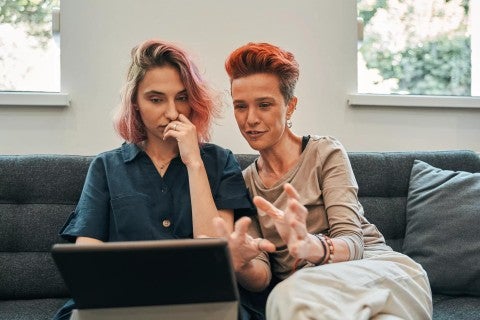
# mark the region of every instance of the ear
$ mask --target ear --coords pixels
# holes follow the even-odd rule
[[[296,108],[297,102],[298,100],[296,96],[292,97],[288,103],[287,108],[287,112],[288,120],[291,117]]]

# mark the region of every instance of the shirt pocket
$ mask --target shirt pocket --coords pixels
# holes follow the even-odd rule
[[[112,240],[122,241],[145,240],[150,240],[153,236],[154,221],[152,221],[153,208],[153,204],[149,196],[141,193],[136,193],[132,194],[123,194],[111,199],[112,219],[110,236]]]

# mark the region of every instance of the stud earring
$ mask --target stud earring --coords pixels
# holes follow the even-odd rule
[[[286,122],[286,126],[289,128],[293,127],[292,126],[292,121],[289,119],[287,119]]]

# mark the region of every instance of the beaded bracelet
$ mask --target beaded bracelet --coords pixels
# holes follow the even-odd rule
[[[331,238],[327,236],[324,236],[325,240],[327,243],[329,251],[328,260],[327,262],[329,263],[333,263],[334,255],[334,247],[333,242]]]
[[[323,256],[321,258],[318,263],[315,263],[315,265],[320,265],[324,264],[327,259],[327,244],[323,234],[319,233],[321,234],[313,234],[316,238],[320,240],[320,244],[321,243],[324,250]]]

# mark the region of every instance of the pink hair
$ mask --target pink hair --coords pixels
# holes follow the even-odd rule
[[[170,65],[174,67],[179,71],[181,79],[186,89],[188,97],[189,104],[192,109],[190,119],[196,128],[199,142],[204,142],[209,141],[212,120],[219,115],[220,107],[220,101],[217,95],[202,77],[198,69],[186,52],[173,44],[164,41],[154,40],[148,40],[132,49],[131,56],[132,60],[128,70],[127,81],[122,92],[122,102],[114,118],[114,126],[119,135],[127,141],[133,143],[137,143],[146,139],[146,135],[143,123],[139,113],[134,106],[137,102],[137,93],[139,84],[143,79],[147,71],[152,68],[166,65]]]

